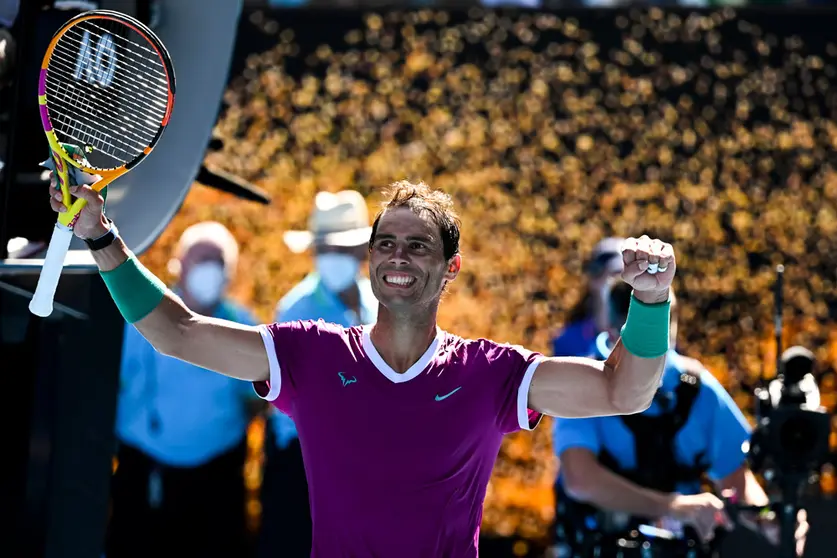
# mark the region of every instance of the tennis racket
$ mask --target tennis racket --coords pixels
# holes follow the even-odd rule
[[[92,186],[98,192],[136,166],[150,153],[159,140],[170,119],[175,97],[175,75],[170,55],[160,40],[147,26],[127,15],[107,10],[96,10],[82,13],[71,19],[54,35],[42,62],[38,88],[38,96],[41,120],[50,147],[57,180],[67,211],[59,214],[46,254],[36,290],[29,306],[33,314],[43,317],[51,315],[54,296],[73,234],[73,228],[86,201],[72,198],[68,188],[73,185],[71,167],[102,178]]]

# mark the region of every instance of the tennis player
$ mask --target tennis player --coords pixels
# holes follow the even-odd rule
[[[621,339],[605,362],[580,357],[548,358],[524,348],[483,339],[470,340],[442,330],[435,323],[441,295],[460,272],[459,225],[450,197],[423,184],[394,183],[388,200],[374,222],[370,242],[369,270],[373,291],[380,304],[376,324],[347,328],[320,321],[297,321],[252,327],[196,314],[134,257],[120,238],[115,225],[102,214],[102,198],[86,185],[71,190],[88,201],[75,226],[75,235],[92,240],[93,255],[113,299],[124,316],[159,352],[253,384],[258,393],[296,421],[309,483],[313,529],[312,557],[476,557],[485,492],[502,439],[509,432],[534,429],[542,415],[581,417],[637,413],[648,408],[661,377],[669,344],[669,289],[676,267],[671,245],[645,236],[626,240],[622,253],[625,266],[621,277],[633,287],[632,301]],[[60,193],[52,196],[52,209],[61,212]]]

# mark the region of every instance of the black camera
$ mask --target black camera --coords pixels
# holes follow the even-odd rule
[[[830,417],[820,405],[820,395],[814,376],[815,357],[811,351],[801,346],[794,346],[782,352],[783,266],[777,266],[777,279],[774,292],[774,331],[778,356],[776,366],[777,378],[765,386],[763,380],[755,391],[757,424],[751,438],[747,452],[751,468],[755,471],[763,473],[765,479],[781,492],[780,500],[773,502],[772,507],[780,519],[780,555],[784,558],[796,557],[794,532],[802,491],[818,473],[829,454]]]
[[[781,367],[779,376],[767,386],[755,389],[758,423],[750,443],[749,457],[752,468],[757,471],[763,471],[768,480],[791,476],[801,480],[818,470],[827,460],[829,453],[830,416],[820,408],[819,393],[813,373],[814,355],[809,350],[796,345],[783,352],[779,362]]]

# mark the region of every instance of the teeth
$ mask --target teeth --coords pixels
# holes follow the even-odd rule
[[[404,277],[385,277],[386,282],[392,284],[402,286],[406,286],[411,284],[414,282],[414,278]]]

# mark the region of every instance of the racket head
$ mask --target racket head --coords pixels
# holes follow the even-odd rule
[[[151,29],[134,18],[111,10],[93,10],[77,15],[66,22],[54,35],[45,53],[39,78],[38,93],[41,121],[53,154],[85,172],[102,176],[98,189],[137,165],[154,149],[168,124],[174,105],[176,82],[172,59],[165,46]],[[65,144],[74,145],[85,157],[75,156],[64,149]]]

